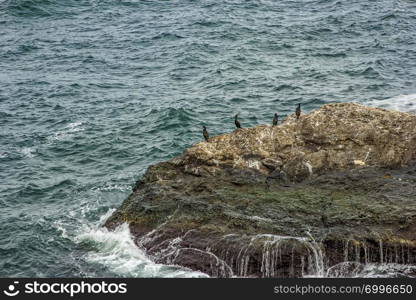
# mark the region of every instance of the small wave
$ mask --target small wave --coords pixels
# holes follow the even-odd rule
[[[247,102],[247,99],[246,99],[242,97],[233,97],[228,101],[236,103],[242,103]]]
[[[69,128],[69,130],[73,132],[76,131],[80,131],[75,129],[84,123],[80,122],[82,121],[76,121],[78,122],[74,122],[69,124],[64,128]]]
[[[178,34],[166,32],[162,32],[162,33],[156,35],[151,38],[154,40],[160,40],[158,39],[167,40],[174,40],[181,39],[184,37],[179,35]]]
[[[54,106],[54,110],[61,110],[65,108],[65,107],[58,104]]]
[[[63,140],[67,138],[69,136],[77,132],[82,131],[85,129],[80,125],[83,125],[83,122],[79,121],[78,121],[71,123],[64,127],[64,129],[53,134],[54,135],[48,138],[50,140]]]
[[[59,181],[46,186],[38,184],[31,182],[27,184],[17,192],[19,196],[23,197],[27,196],[44,195],[50,192],[64,190],[70,187],[75,186],[76,186],[76,182],[72,180],[68,179],[64,179],[64,180]]]
[[[381,17],[381,20],[387,20],[396,19],[397,17],[395,13],[389,13]]]
[[[197,119],[193,111],[186,108],[178,108],[170,107],[159,110],[157,109],[152,109],[148,115],[150,118],[154,118],[152,129],[149,130],[148,133],[159,133],[162,131],[168,132],[168,130],[180,128],[186,126],[187,124],[191,124],[197,120]]]
[[[2,7],[7,11],[13,15],[18,16],[47,16],[51,15],[47,7],[53,3],[53,1],[47,0],[33,1],[35,0],[8,0],[1,3],[1,7]]]
[[[114,230],[110,231],[102,227],[96,228],[92,228],[81,234],[76,237],[76,242],[83,246],[87,245],[90,249],[85,258],[88,262],[103,265],[119,276],[126,277],[208,277],[204,274],[175,266],[169,266],[155,263],[150,260],[143,251],[136,246],[132,238],[127,224],[125,223]]]
[[[64,0],[66,1],[58,0],[6,0],[0,4],[0,10],[3,10],[10,14],[15,16],[28,17],[46,17],[54,15],[61,14],[68,15],[69,12],[68,7],[78,5],[77,1],[71,0]]]
[[[1,119],[5,118],[9,118],[15,116],[9,113],[0,111],[0,117]]]
[[[21,148],[19,152],[21,153],[23,157],[29,158],[33,158],[34,157],[36,152],[36,148],[34,147],[24,147],[22,148]]]
[[[332,57],[336,58],[341,57],[347,57],[347,53],[345,52],[326,52],[324,53],[320,53],[312,54],[312,56],[319,57]]]
[[[224,22],[216,21],[201,20],[199,20],[201,21],[196,21],[193,25],[197,26],[208,27],[217,27],[221,26]]]
[[[366,104],[370,106],[376,107],[393,110],[404,112],[416,113],[416,94],[410,94],[408,95],[401,95],[386,99],[380,100],[371,100],[365,103]]]
[[[40,49],[40,47],[39,47],[34,44],[23,44],[18,46],[17,53],[21,53],[22,54],[26,53]]]
[[[280,85],[275,88],[274,87],[274,91],[290,90],[295,90],[299,89],[299,87],[295,87],[291,85],[286,84],[282,84]]]
[[[363,76],[366,78],[376,78],[380,77],[381,78],[382,76],[376,69],[371,66],[368,67],[364,69],[349,70],[344,72],[351,76]]]

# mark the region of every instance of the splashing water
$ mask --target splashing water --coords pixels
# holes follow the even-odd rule
[[[84,231],[75,237],[75,241],[79,244],[88,245],[90,250],[85,257],[86,261],[104,266],[112,272],[121,277],[207,277],[207,275],[200,272],[193,271],[182,267],[171,265],[156,264],[146,255],[144,251],[135,244],[129,230],[128,224],[124,223],[111,231],[101,226],[113,210],[111,210],[100,218],[99,227],[91,228],[85,228]]]
[[[416,113],[416,94],[411,94],[407,95],[401,95],[386,99],[382,100],[374,100],[368,101],[364,104],[366,104],[370,106],[383,108],[391,110],[395,110],[399,111],[404,112]]]

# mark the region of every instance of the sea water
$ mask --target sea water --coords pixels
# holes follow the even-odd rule
[[[271,122],[275,111],[282,117],[293,112],[297,103],[301,103],[305,112],[330,102],[354,102],[411,112],[416,112],[416,2],[407,0],[353,1],[319,0],[292,1],[194,0],[151,1],[135,0],[0,0],[0,276],[42,276],[57,277],[78,276],[203,277],[207,275],[176,266],[155,264],[142,250],[135,246],[125,224],[112,233],[101,227],[105,219],[129,194],[133,185],[149,165],[171,158],[202,138],[201,128],[204,124],[212,135],[233,131],[233,115],[239,111],[243,127]],[[398,273],[398,266],[368,265],[361,275],[374,277]]]

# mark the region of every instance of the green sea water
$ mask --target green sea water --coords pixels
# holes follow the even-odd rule
[[[351,101],[405,111],[416,112],[416,2],[409,0],[350,1],[320,0],[287,1],[201,0],[146,1],[140,0],[0,0],[0,276],[28,276],[51,277],[86,276],[189,277],[206,275],[175,266],[157,265],[133,244],[125,225],[111,233],[100,227],[104,220],[126,198],[135,182],[149,165],[171,158],[202,138],[201,127],[206,125],[211,135],[233,131],[233,115],[239,111],[243,127],[270,122],[275,112],[282,116],[292,113],[298,102],[306,112],[327,103]],[[364,276],[384,274],[387,267],[370,266]]]

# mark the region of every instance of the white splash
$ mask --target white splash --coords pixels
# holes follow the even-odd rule
[[[153,268],[148,266],[152,266],[152,264],[142,251],[136,246],[130,237],[130,233],[127,224],[124,224],[113,231],[109,231],[105,228],[91,229],[90,231],[83,233],[76,237],[76,239],[79,243],[84,242],[92,242],[94,250],[88,253],[86,259],[90,262],[102,264],[109,268],[116,273],[120,275],[132,276],[134,277],[143,272],[150,273],[150,278],[155,273]]]
[[[110,184],[106,183],[104,186],[100,187],[94,187],[90,190],[95,191],[128,191],[132,188],[128,185],[124,185]]]
[[[20,151],[24,157],[29,158],[33,158],[35,155],[36,149],[33,147],[24,147],[20,149]]]
[[[55,132],[53,135],[54,136],[49,137],[49,140],[63,140],[75,133],[81,131],[85,130],[84,129],[81,125],[84,123],[80,121],[79,121],[68,124],[69,125],[65,126],[63,130]]]
[[[372,100],[365,103],[365,104],[373,107],[377,107],[404,112],[407,112],[416,113],[416,94],[410,94],[408,95],[401,95],[386,99],[382,100]]]
[[[103,265],[112,272],[122,277],[209,277],[205,274],[180,267],[158,264],[154,263],[134,242],[127,224],[125,223],[120,226],[113,231],[110,231],[103,227],[91,228],[75,237],[75,241],[79,244],[86,244],[91,248],[85,257],[86,261],[91,263]],[[105,219],[103,217],[102,223]]]

